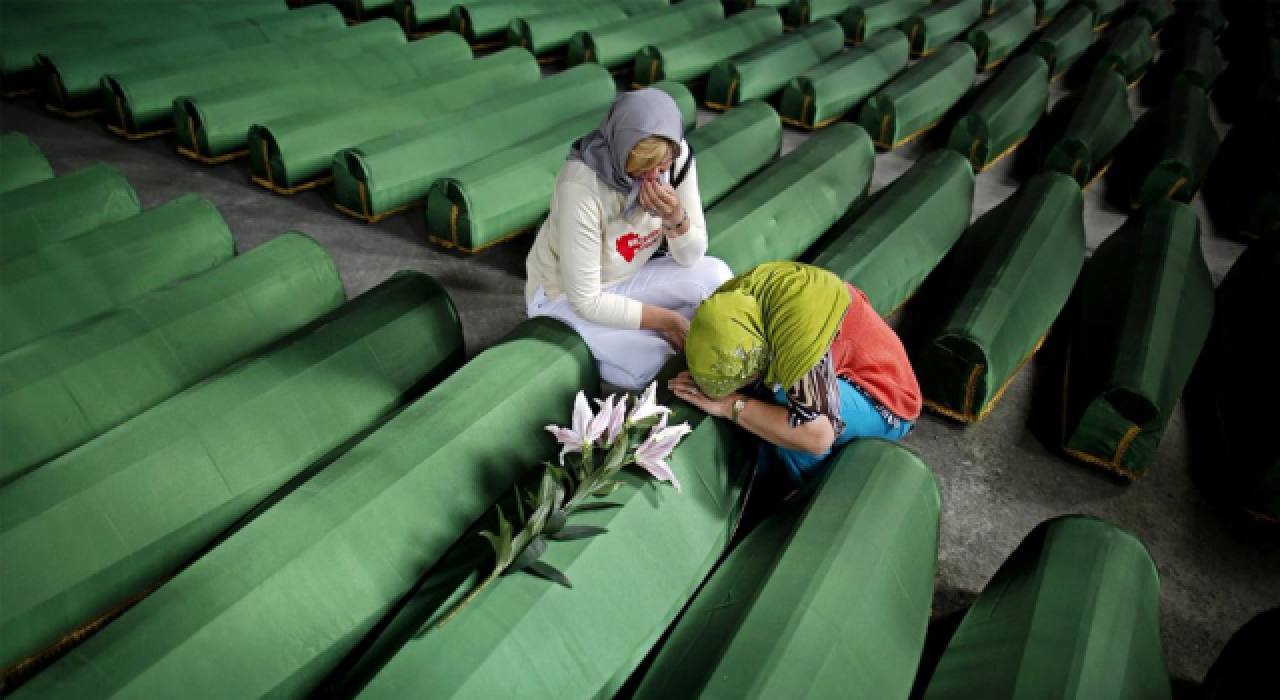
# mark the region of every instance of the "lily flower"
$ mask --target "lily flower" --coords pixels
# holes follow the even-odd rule
[[[657,381],[651,383],[636,401],[635,406],[626,422],[633,425],[647,418],[660,415],[664,417],[670,413],[671,409],[656,403],[656,397]]]
[[[606,424],[605,439],[603,443],[606,446],[612,446],[623,429],[626,413],[627,395],[623,394],[619,400],[614,404],[615,396],[611,395],[603,402],[596,400],[600,408],[600,416],[609,416]]]
[[[565,455],[574,452],[579,452],[600,436],[600,430],[592,434],[593,415],[584,393],[580,390],[575,399],[575,404],[572,419],[572,427],[567,429],[556,425],[549,425],[545,428],[554,435],[556,439],[562,446],[559,461],[563,467]]]
[[[655,478],[672,484],[679,493],[681,486],[666,460],[685,435],[692,431],[686,422],[675,426],[667,426],[667,416],[663,415],[659,423],[651,430],[650,434],[635,452],[635,463]]]

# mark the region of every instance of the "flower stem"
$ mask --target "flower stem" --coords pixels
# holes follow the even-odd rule
[[[477,596],[497,579],[504,569],[496,566],[489,575],[464,598],[452,607],[448,613],[435,625],[436,630],[442,628],[450,621],[464,608],[472,602]]]

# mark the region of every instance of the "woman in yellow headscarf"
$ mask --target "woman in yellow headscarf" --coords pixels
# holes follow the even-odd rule
[[[668,383],[675,395],[713,416],[731,419],[770,444],[787,477],[798,484],[813,478],[832,449],[856,437],[902,438],[909,432],[921,409],[921,392],[900,339],[871,306],[863,293],[824,269],[790,262],[763,264],[725,283],[697,309],[685,342],[688,369]]]

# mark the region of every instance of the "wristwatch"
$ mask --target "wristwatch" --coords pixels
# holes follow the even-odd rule
[[[747,399],[744,397],[740,397],[732,403],[731,418],[734,423],[738,423],[741,413],[747,404]]]

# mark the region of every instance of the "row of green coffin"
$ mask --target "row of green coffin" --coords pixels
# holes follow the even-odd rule
[[[835,18],[848,28],[858,28],[857,37],[851,32],[849,36],[859,42],[887,28],[896,27],[929,4],[930,0],[791,0],[785,3],[787,26],[797,27],[826,18]],[[1025,3],[1035,8],[1037,23],[1042,25],[1054,19],[1071,0],[1029,0]],[[1022,4],[1017,0],[985,0],[983,4],[984,15],[994,15],[1008,8]]]
[[[564,46],[575,31],[627,19],[633,16],[642,16],[670,5],[670,0],[539,0],[478,0],[474,2],[455,3],[449,12],[449,27],[474,44],[483,45],[488,43],[520,45],[522,39],[529,43],[525,48],[541,53],[533,48],[537,32],[542,31],[553,37],[560,46]]]
[[[0,194],[0,263],[13,261],[42,247],[75,237],[101,226],[134,216],[141,212],[141,203],[134,189],[119,171],[109,165],[97,164],[64,175],[43,180]]]
[[[0,133],[0,194],[32,184],[54,178],[53,168],[37,145],[26,135],[18,132]]]

